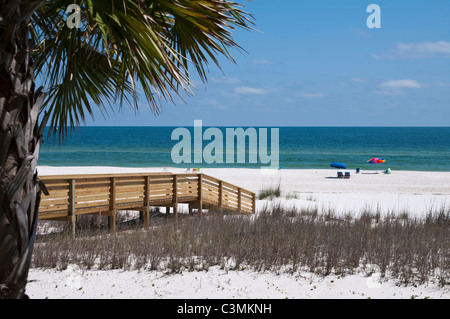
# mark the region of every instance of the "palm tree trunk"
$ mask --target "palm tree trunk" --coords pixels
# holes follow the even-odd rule
[[[36,168],[39,152],[43,127],[38,127],[38,117],[40,108],[44,99],[44,95],[40,89],[35,89],[35,83],[31,58],[32,44],[30,37],[28,25],[28,19],[43,1],[20,1],[0,0],[0,299],[7,298],[26,298],[25,289],[35,237],[40,197],[39,182]]]

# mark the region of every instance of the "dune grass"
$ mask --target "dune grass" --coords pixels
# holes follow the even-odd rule
[[[274,186],[270,186],[266,187],[259,191],[258,195],[258,199],[261,200],[266,199],[270,199],[279,198],[281,195],[281,185],[279,182],[278,184]]]
[[[74,239],[70,233],[38,237],[33,257],[33,267],[64,269],[70,264],[75,264],[84,269],[120,269],[157,270],[173,273],[196,270],[207,271],[210,266],[219,266],[228,270],[251,269],[257,271],[288,272],[294,274],[300,271],[306,271],[325,276],[331,274],[342,276],[366,271],[369,277],[375,270],[385,279],[395,279],[404,284],[426,283],[430,280],[438,282],[441,286],[448,285],[450,276],[450,242],[449,238],[450,210],[444,208],[428,213],[425,218],[416,218],[404,213],[384,215],[366,210],[355,216],[347,215],[341,216],[331,211],[319,211],[315,209],[300,210],[275,204],[264,208],[255,215],[238,215],[217,209],[204,214],[202,218],[181,215],[177,222],[164,218],[152,221],[152,226],[148,231],[136,226],[111,234],[98,232],[94,222],[94,232],[86,231]]]

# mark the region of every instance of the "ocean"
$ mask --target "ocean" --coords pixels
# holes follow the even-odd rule
[[[378,169],[430,171],[450,171],[450,127],[279,127],[279,166],[283,169],[317,169],[330,168],[330,163],[337,162],[344,163],[350,169]],[[38,165],[59,166],[106,166],[129,167],[184,167],[189,168],[236,167],[257,168],[267,166],[261,162],[251,163],[248,156],[253,146],[246,144],[247,155],[244,163],[232,163],[186,163],[174,164],[171,154],[173,147],[181,140],[172,140],[171,136],[176,127],[80,127],[61,144],[57,138],[46,137],[40,154]],[[374,156],[386,159],[385,163],[374,166],[365,162]],[[271,148],[271,128],[267,128],[269,156]],[[186,127],[192,134],[192,152],[194,149],[194,127]],[[220,127],[223,137],[225,147],[226,127]],[[212,141],[204,139],[201,146],[205,148]]]

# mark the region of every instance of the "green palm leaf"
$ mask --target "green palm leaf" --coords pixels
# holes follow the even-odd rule
[[[59,0],[46,3],[37,10],[31,20],[31,24],[36,43],[34,54],[36,73],[42,80],[49,93],[43,109],[50,113],[50,123],[53,132],[63,138],[68,132],[68,127],[72,129],[85,121],[87,115],[93,116],[93,107],[99,107],[102,112],[107,112],[106,104],[118,103],[120,107],[126,103],[137,109],[139,96],[138,84],[150,107],[155,114],[159,113],[161,100],[173,100],[174,95],[181,96],[181,92],[192,94],[193,85],[190,81],[189,69],[193,66],[203,81],[207,80],[206,68],[211,60],[219,67],[218,56],[222,55],[234,62],[229,49],[243,50],[233,41],[232,30],[236,28],[250,29],[252,16],[241,10],[241,5],[230,1],[214,0],[159,0],[155,1],[123,0],[95,0],[74,1],[81,7],[81,28],[68,28],[66,24],[67,14],[65,10],[74,0]]]

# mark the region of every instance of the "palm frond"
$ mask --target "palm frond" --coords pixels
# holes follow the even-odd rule
[[[242,6],[230,1],[212,0],[82,0],[57,0],[46,3],[37,10],[31,19],[31,24],[36,44],[34,56],[36,74],[42,78],[49,94],[44,109],[51,113],[50,122],[53,132],[63,138],[68,132],[68,127],[72,128],[84,122],[87,115],[93,116],[93,106],[99,107],[103,113],[107,111],[105,105],[118,103],[120,107],[125,103],[138,109],[139,90],[143,93],[150,107],[155,114],[159,113],[161,100],[173,100],[174,95],[181,96],[181,92],[192,94],[193,85],[190,81],[189,69],[193,65],[202,80],[206,82],[208,61],[212,61],[220,68],[218,57],[222,55],[234,63],[229,49],[243,50],[232,38],[232,31],[236,28],[250,29],[252,16],[241,10]],[[81,28],[68,28],[66,24],[67,14],[65,10],[72,2],[81,6]]]

